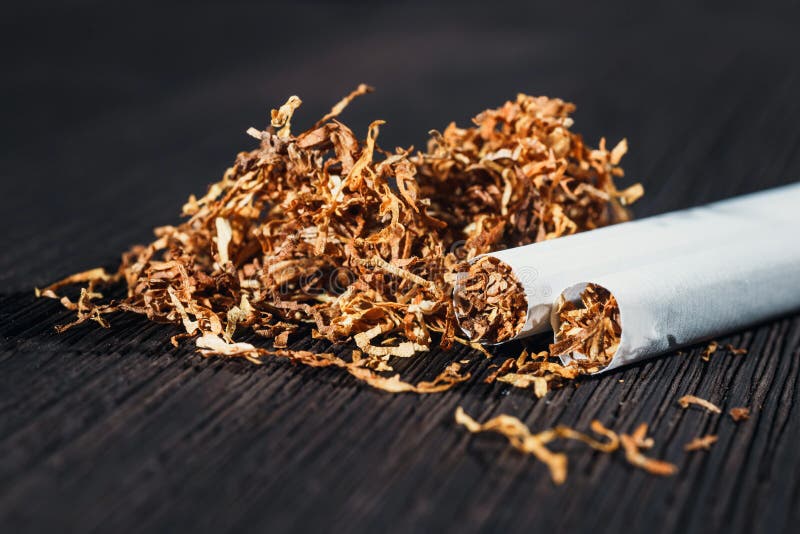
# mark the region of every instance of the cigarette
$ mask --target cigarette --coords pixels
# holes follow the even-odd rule
[[[500,343],[552,329],[556,332],[556,346],[568,333],[561,332],[566,312],[578,316],[585,303],[580,299],[588,287],[606,291],[618,307],[620,339],[604,348],[613,349],[597,370],[606,370],[660,354],[800,309],[800,188],[800,183],[703,206],[611,226],[571,236],[492,253],[474,259],[467,273],[459,273],[453,290],[457,320],[468,336],[487,344]],[[481,289],[478,273],[489,270],[494,292],[500,288],[489,262],[499,265],[507,272],[504,290],[517,296],[493,297]],[[590,358],[579,349],[560,356],[564,362]],[[481,338],[480,327],[499,319],[506,321],[506,327],[485,328]],[[509,303],[521,301],[520,292],[526,303],[511,310]]]

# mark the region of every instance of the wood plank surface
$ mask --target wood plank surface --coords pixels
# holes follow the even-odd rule
[[[52,328],[71,316],[52,301],[35,300],[32,288],[87,267],[114,266],[121,251],[149,237],[152,226],[175,222],[183,199],[217,179],[238,151],[252,147],[245,128],[265,125],[268,111],[296,92],[304,99],[296,127],[308,126],[342,95],[363,80],[378,91],[354,104],[344,117],[362,136],[370,119],[387,119],[379,140],[385,146],[423,144],[428,132],[525,92],[561,97],[577,103],[576,128],[588,141],[629,139],[625,184],[641,180],[647,191],[635,212],[646,216],[796,181],[800,175],[800,74],[797,8],[760,5],[758,9],[713,2],[704,7],[522,4],[327,4],[190,6],[111,8],[97,1],[12,10],[2,21],[4,61],[0,231],[0,532],[184,531],[207,532],[354,531],[642,532],[794,532],[800,519],[800,315],[787,316],[719,340],[748,350],[747,356],[721,351],[704,363],[698,347],[600,377],[583,379],[538,401],[530,392],[482,382],[493,362],[460,348],[475,379],[445,394],[422,396],[378,392],[333,369],[307,369],[277,359],[262,366],[200,358],[188,345],[175,350],[167,340],[178,330],[133,316],[115,316],[108,331],[89,324],[57,335]],[[651,454],[676,463],[681,471],[671,479],[650,476],[627,465],[621,457],[594,453],[579,443],[568,443],[569,475],[564,486],[553,486],[543,465],[512,450],[501,437],[469,435],[452,421],[457,405],[481,420],[500,413],[513,414],[537,430],[561,423],[585,430],[593,418],[621,431],[647,421],[657,444]],[[728,416],[678,408],[676,399],[694,393],[723,407],[750,406],[751,420],[736,424]],[[436,353],[408,362],[403,376],[411,381],[432,377],[453,356]],[[685,443],[708,432],[720,436],[709,452],[683,453]],[[293,348],[327,349],[324,343],[305,338]],[[497,358],[518,354],[521,344],[496,349]],[[527,344],[536,349],[548,341],[538,337]]]

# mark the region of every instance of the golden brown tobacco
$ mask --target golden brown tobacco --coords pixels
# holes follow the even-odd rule
[[[561,324],[556,334],[556,343],[550,346],[550,351],[553,356],[570,355],[579,355],[581,365],[588,371],[594,372],[601,369],[610,363],[619,346],[621,335],[621,328],[619,307],[613,295],[603,287],[589,283],[582,293],[580,306],[561,297],[557,305],[557,311]]]
[[[627,147],[624,141],[607,151],[604,140],[593,150],[571,131],[573,106],[560,100],[522,95],[498,108],[480,113],[469,128],[450,125],[441,133],[433,132],[426,152],[413,154],[408,149],[382,150],[376,142],[382,121],[373,121],[363,142],[337,118],[351,100],[371,90],[363,84],[306,131],[294,134],[290,123],[301,102],[296,96],[271,113],[270,126],[263,131],[252,128],[247,132],[260,142],[256,149],[238,154],[232,167],[200,197],[190,196],[183,208],[184,222],[155,229],[155,241],[126,252],[116,274],[96,269],[67,278],[44,289],[40,295],[55,298],[77,313],[77,319],[65,328],[90,320],[107,327],[106,314],[122,311],[143,314],[153,321],[181,324],[186,332],[173,338],[194,337],[203,356],[243,357],[256,363],[269,356],[287,357],[309,366],[338,366],[372,385],[391,391],[441,391],[467,378],[453,361],[435,381],[412,386],[393,375],[392,358],[408,358],[430,349],[435,343],[447,350],[454,342],[471,343],[456,337],[451,292],[452,277],[460,263],[488,251],[549,239],[628,219],[624,206],[641,196],[640,185],[618,192],[613,179],[623,174],[618,164]],[[336,343],[353,341],[360,351],[347,360],[332,354],[286,350],[292,337],[309,334]],[[245,328],[272,341],[273,350],[233,340]],[[124,284],[125,297],[113,300],[104,299],[100,287]],[[85,284],[76,301],[59,294],[66,285]]]

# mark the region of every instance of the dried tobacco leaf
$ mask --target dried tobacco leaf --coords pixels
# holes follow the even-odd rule
[[[692,451],[703,450],[710,450],[711,445],[718,441],[718,436],[714,435],[707,435],[695,438],[684,446],[684,450],[688,452]]]
[[[686,395],[677,400],[679,404],[684,409],[688,408],[692,404],[702,407],[711,412],[716,413],[721,413],[721,409],[717,406],[709,401],[692,395]]]
[[[729,411],[729,415],[730,415],[734,422],[740,422],[749,419],[750,415],[750,409],[746,407],[734,407]]]
[[[154,242],[127,251],[116,274],[94,270],[69,277],[37,293],[76,311],[78,318],[64,329],[91,319],[107,327],[105,316],[119,311],[143,314],[153,321],[181,324],[186,333],[172,338],[195,337],[201,354],[245,358],[255,363],[272,356],[287,357],[309,366],[339,366],[365,382],[388,391],[439,392],[467,378],[452,364],[434,381],[411,386],[392,374],[391,358],[409,358],[429,350],[436,341],[445,350],[457,342],[480,348],[455,336],[455,316],[450,296],[453,276],[461,262],[488,251],[557,237],[629,219],[626,206],[641,195],[641,185],[618,192],[613,179],[624,174],[618,164],[628,145],[623,141],[609,152],[602,139],[598,149],[587,148],[580,136],[570,131],[574,106],[557,99],[519,95],[515,101],[477,115],[471,128],[459,128],[452,124],[441,133],[433,132],[426,152],[415,154],[400,148],[388,153],[376,145],[381,121],[372,122],[363,141],[336,118],[353,99],[372,90],[362,84],[308,130],[295,135],[291,121],[302,101],[295,95],[271,114],[267,130],[249,129],[247,133],[260,141],[258,149],[238,154],[233,166],[200,198],[191,195],[183,208],[184,223],[156,228]],[[350,361],[331,355],[288,350],[290,337],[310,326],[313,336],[337,343],[353,341],[364,355]],[[274,351],[233,340],[243,328],[273,340]],[[96,288],[121,282],[127,294],[119,300],[105,300]],[[77,303],[56,294],[64,286],[87,283]],[[566,379],[573,371],[560,371]],[[513,330],[514,324],[496,330]]]
[[[615,298],[608,290],[595,284],[588,284],[581,294],[581,306],[576,305],[562,296],[555,307],[562,325],[556,334],[556,342],[550,346],[550,351],[553,356],[570,355],[588,372],[594,372],[601,369],[610,363],[619,346],[621,335],[621,327],[619,307]]]

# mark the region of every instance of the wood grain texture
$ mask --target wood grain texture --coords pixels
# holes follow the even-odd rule
[[[420,146],[427,132],[524,92],[561,96],[577,103],[576,127],[588,140],[628,138],[632,150],[624,163],[630,179],[644,182],[647,192],[636,213],[645,216],[795,181],[800,175],[800,51],[795,8],[664,8],[522,6],[381,6],[333,5],[192,7],[110,11],[100,3],[86,2],[74,7],[24,8],[3,21],[2,48],[11,52],[0,99],[8,107],[0,152],[3,190],[0,247],[0,532],[184,531],[411,531],[750,532],[793,532],[800,519],[800,315],[782,318],[720,340],[750,350],[744,357],[721,352],[701,362],[698,347],[604,376],[582,380],[539,401],[527,392],[481,382],[492,362],[462,348],[476,379],[443,395],[391,395],[370,389],[337,370],[302,368],[277,359],[262,366],[199,358],[188,346],[175,350],[167,341],[176,329],[129,316],[114,317],[110,331],[86,325],[58,336],[52,329],[71,316],[54,302],[34,299],[32,288],[71,272],[116,261],[119,251],[148,237],[151,227],[174,221],[182,200],[218,177],[237,152],[252,146],[243,130],[264,123],[267,110],[294,92],[305,98],[297,126],[308,125],[347,90],[363,80],[379,88],[344,116],[363,134],[370,118],[387,118],[382,143]],[[452,421],[457,405],[481,420],[500,413],[515,414],[536,430],[560,423],[586,429],[593,418],[622,431],[646,420],[657,443],[652,454],[675,462],[681,471],[666,480],[630,468],[620,457],[593,453],[578,443],[568,443],[569,477],[562,487],[553,486],[543,465],[510,449],[501,438],[468,435]],[[750,406],[752,418],[737,425],[730,418],[676,406],[683,394],[696,394],[723,407]],[[409,362],[403,374],[410,381],[433,376],[452,355],[435,354]],[[685,443],[706,432],[720,435],[710,452],[683,453]],[[327,348],[322,343],[303,337],[294,348]],[[516,355],[520,344],[496,350],[497,356]]]

